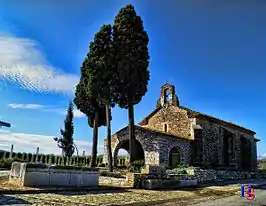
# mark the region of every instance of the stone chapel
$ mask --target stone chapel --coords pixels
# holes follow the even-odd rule
[[[136,148],[137,159],[143,159],[146,164],[158,165],[159,164],[167,164],[173,168],[177,165],[181,163],[188,165],[206,168],[235,169],[252,170],[257,168],[257,145],[258,139],[254,137],[255,132],[240,126],[184,107],[179,104],[179,100],[175,93],[175,87],[170,84],[166,84],[161,87],[160,97],[157,102],[156,108],[135,126]],[[128,129],[126,126],[112,135],[112,151],[114,163],[116,167],[118,150],[121,149],[129,150],[129,144]],[[105,149],[103,162],[107,162],[107,149],[106,145],[107,141],[105,140]]]

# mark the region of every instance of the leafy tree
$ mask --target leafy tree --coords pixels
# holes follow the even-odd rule
[[[59,148],[63,150],[62,151],[63,156],[70,157],[72,156],[75,150],[75,146],[73,140],[74,129],[73,122],[73,116],[74,118],[73,111],[73,105],[71,101],[69,104],[67,113],[66,118],[64,122],[64,131],[62,128],[60,131],[62,137],[59,138],[57,137],[53,139],[56,141]]]
[[[128,5],[122,8],[121,8],[115,19],[113,27],[113,43],[115,50],[115,61],[118,73],[117,74],[120,83],[117,88],[117,92],[119,96],[119,98],[117,102],[120,107],[128,109],[129,124],[128,124],[130,143],[129,142],[130,158],[131,164],[134,160],[135,147],[134,124],[134,105],[139,103],[147,91],[147,87],[150,75],[148,70],[149,60],[148,45],[149,39],[147,34],[143,27],[143,23],[140,16],[137,16],[135,9],[132,5]]]
[[[94,43],[90,48],[90,58],[92,59],[91,63],[90,72],[92,77],[91,82],[97,90],[96,95],[96,99],[101,105],[105,105],[106,113],[107,135],[107,139],[108,145],[107,143],[108,155],[108,167],[109,171],[113,171],[112,157],[111,146],[111,107],[114,107],[117,99],[115,91],[118,80],[116,74],[116,68],[114,64],[114,50],[112,46],[112,25],[103,25],[100,30],[100,31],[95,34]]]
[[[92,83],[92,74],[90,71],[93,65],[92,63],[93,59],[91,56],[91,49],[84,61],[81,68],[81,76],[80,81],[76,87],[74,102],[79,110],[87,116],[89,126],[93,128],[93,137],[92,154],[91,167],[96,167],[97,150],[98,138],[98,127],[105,125],[106,125],[105,110],[104,106],[98,103],[96,97],[97,99],[97,91],[96,87]],[[90,48],[93,47],[94,42],[90,43]]]

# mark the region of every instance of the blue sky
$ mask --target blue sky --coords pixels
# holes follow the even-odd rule
[[[122,6],[131,3],[135,6],[137,12],[142,18],[150,39],[149,50],[151,58],[149,69],[151,73],[151,79],[148,86],[148,92],[143,98],[142,102],[135,107],[135,119],[136,123],[155,108],[161,87],[167,80],[176,86],[176,91],[181,105],[249,128],[257,132],[256,136],[262,140],[258,145],[258,154],[266,156],[266,112],[265,108],[266,98],[266,69],[266,12],[266,2],[260,1],[195,1],[188,0],[170,1],[148,0],[144,1],[108,0],[99,1],[78,0],[72,1],[56,0],[23,0],[19,1],[11,0],[0,0],[0,116],[1,120],[12,122],[13,127],[8,130],[2,128],[0,135],[1,140],[0,149],[8,149],[11,143],[15,143],[15,150],[23,151],[27,150],[34,152],[36,147],[40,145],[40,150],[45,153],[58,152],[56,146],[51,143],[51,137],[59,135],[59,130],[63,125],[64,115],[68,102],[73,96],[73,89],[80,76],[80,66],[87,52],[91,40],[102,24],[113,23],[114,17]],[[75,136],[79,148],[89,154],[91,150],[92,129],[88,127],[86,118],[79,112],[75,110]],[[115,107],[113,111],[112,131],[114,132],[127,124],[127,111]],[[103,139],[106,133],[106,128],[100,128],[99,151],[102,151]]]

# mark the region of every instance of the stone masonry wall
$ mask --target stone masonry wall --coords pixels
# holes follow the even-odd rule
[[[203,165],[210,166],[219,163],[219,159],[220,161],[222,159],[222,155],[220,155],[219,151],[221,151],[221,144],[222,146],[220,135],[221,137],[221,130],[220,130],[218,125],[210,123],[210,122],[196,119],[198,120],[195,122],[203,128],[201,137],[203,142]]]
[[[192,139],[191,130],[191,122],[192,120],[188,118],[187,113],[187,111],[180,108],[176,106],[172,106],[169,104],[167,104],[161,109],[153,116],[148,120],[148,124],[145,127],[162,132],[164,132],[164,124],[167,124],[168,134],[172,134],[177,136],[189,139]]]
[[[235,170],[237,171],[223,170],[216,170],[212,169],[206,170],[199,168],[191,168],[187,169],[188,176],[193,176],[199,183],[202,182],[224,181],[231,180],[250,179],[256,178],[260,179],[262,178],[266,179],[266,171],[257,171],[253,172],[243,171]]]
[[[145,164],[156,165],[164,163],[164,164],[168,164],[169,157],[170,151],[173,147],[178,147],[181,151],[181,156],[183,163],[188,164],[190,163],[191,151],[191,145],[190,141],[188,141],[173,137],[170,137],[161,133],[155,132],[145,128],[139,126],[135,126],[135,136],[136,140],[140,143],[144,151],[145,159]],[[118,151],[123,143],[124,142],[129,140],[128,129],[127,127],[112,135],[112,153],[115,162],[117,157]],[[106,152],[103,161],[107,163]],[[106,151],[106,144],[105,149]]]
[[[228,167],[241,168],[241,149],[242,151],[240,140],[240,136],[243,136],[248,139],[251,143],[251,159],[252,169],[256,169],[257,158],[256,143],[254,139],[253,135],[227,127],[205,120],[197,118],[195,123],[203,128],[202,132],[203,150],[203,165],[208,166],[224,166],[225,162],[224,155],[224,140],[226,132],[232,134],[233,139],[229,146],[232,149],[229,149],[229,163]]]
[[[101,185],[105,185],[120,186],[127,186],[129,185],[130,187],[130,182],[129,184],[126,178],[117,178],[104,176],[100,176],[99,179],[100,186]]]
[[[99,181],[100,185],[106,185],[119,186],[137,188],[141,188],[143,184],[149,180],[157,181],[156,185],[160,184],[162,188],[166,188],[162,186],[167,184],[167,187],[171,188],[171,185],[176,187],[178,181],[187,181],[190,185],[189,181],[194,181],[190,183],[195,183],[195,179],[197,183],[214,182],[218,182],[234,180],[249,179],[266,179],[266,171],[259,171],[253,172],[241,171],[215,170],[209,169],[211,170],[206,170],[198,168],[188,168],[187,170],[188,174],[182,175],[172,175],[154,174],[150,174],[128,173],[125,179],[121,178],[107,177],[100,177]]]

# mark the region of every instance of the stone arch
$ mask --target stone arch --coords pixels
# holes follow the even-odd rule
[[[113,154],[113,160],[114,160],[113,162],[114,166],[117,166],[117,158],[119,149],[123,149],[127,151],[129,154],[129,139],[125,139],[117,143],[114,149]],[[136,155],[134,159],[139,160],[143,160],[145,164],[145,152],[141,143],[136,138],[135,142],[136,141],[135,145],[136,147],[136,152],[135,156]]]
[[[178,146],[174,146],[170,149],[169,154],[169,160],[168,162],[170,167],[173,168],[177,166],[178,165],[183,162],[183,156],[182,149]]]
[[[164,91],[164,101],[165,103],[169,103],[170,102],[169,97],[170,99],[170,89],[169,88],[165,88]]]

